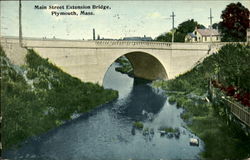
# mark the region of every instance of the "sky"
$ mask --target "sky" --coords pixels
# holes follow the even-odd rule
[[[62,39],[73,39],[77,40],[82,39],[92,39],[93,36],[92,31],[95,27],[96,36],[100,34],[100,37],[117,39],[132,36],[137,36],[141,37],[145,35],[154,38],[165,32],[169,32],[172,27],[172,20],[170,16],[174,11],[175,17],[175,28],[179,24],[189,19],[193,19],[207,28],[210,22],[209,20],[210,8],[212,9],[213,23],[221,21],[220,16],[222,12],[228,4],[238,2],[233,0],[199,0],[190,1],[186,0],[179,0],[175,1],[171,0],[151,1],[120,1],[116,0],[110,1],[51,1],[38,0],[36,1],[22,1],[22,31],[24,37],[30,37],[41,38],[43,37],[50,38],[54,37]],[[19,30],[18,11],[19,1],[0,1],[1,11],[0,20],[1,28],[0,32],[1,36],[18,36]],[[67,5],[72,6],[90,6],[90,9],[49,9],[49,6],[62,6],[66,7]],[[53,12],[75,12],[79,15],[64,15],[58,16],[50,14]],[[109,6],[109,9],[93,9],[92,5],[100,5]],[[246,8],[250,8],[250,0],[239,0]],[[93,12],[94,15],[80,15],[80,11]],[[42,6],[47,6],[47,9],[35,9],[35,5]]]

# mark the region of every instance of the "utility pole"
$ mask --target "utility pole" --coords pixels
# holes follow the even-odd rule
[[[93,40],[95,40],[95,29],[93,27]]]
[[[0,10],[0,24],[3,24],[1,23],[3,16],[2,18],[1,12]],[[2,31],[1,33],[2,28],[0,26],[0,39],[2,36]],[[0,1],[0,7],[2,4],[1,3],[3,2]]]
[[[176,15],[175,16],[173,11],[171,16],[170,14],[170,17],[172,17],[172,44],[174,41],[174,18]]]
[[[213,19],[212,15],[212,11],[210,7],[210,17],[208,17],[210,20],[210,28],[209,26],[210,30],[210,42],[212,42],[212,17]]]
[[[22,18],[21,15],[22,17],[21,6],[22,8],[21,0],[19,0],[19,43],[20,47],[23,47],[22,40],[23,39],[22,34],[22,23],[21,22]]]

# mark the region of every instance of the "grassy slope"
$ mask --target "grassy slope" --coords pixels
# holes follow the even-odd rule
[[[118,92],[110,90],[106,90],[97,84],[87,83],[82,82],[78,79],[72,77],[36,54],[33,50],[28,50],[27,59],[27,65],[21,67],[13,65],[6,56],[2,48],[0,48],[1,64],[1,72],[2,76],[1,85],[1,103],[3,118],[2,142],[4,148],[8,148],[14,146],[29,137],[43,133],[62,124],[66,120],[70,120],[72,115],[76,113],[84,113],[98,106],[114,99],[118,97]]]
[[[170,102],[176,101],[178,106],[184,107],[185,111],[182,115],[182,117],[188,124],[188,128],[197,134],[205,143],[205,151],[202,153],[203,157],[210,159],[223,159],[227,158],[232,159],[242,159],[250,156],[250,137],[245,135],[238,125],[234,123],[227,124],[226,112],[224,112],[225,106],[219,102],[215,104],[208,103],[204,98],[208,96],[209,80],[212,79],[216,79],[220,76],[219,80],[223,82],[226,85],[234,85],[238,84],[238,86],[247,90],[249,89],[249,84],[247,84],[250,78],[250,74],[245,74],[249,72],[250,56],[250,52],[249,47],[236,45],[228,45],[221,49],[218,54],[211,55],[200,64],[190,71],[180,76],[173,80],[165,81],[156,81],[152,84],[157,87],[160,87],[167,91],[179,91],[176,93],[168,93]],[[235,65],[237,61],[241,61],[237,66]],[[237,68],[241,68],[238,71]],[[241,70],[241,73],[237,72]],[[240,84],[238,81],[240,78]]]

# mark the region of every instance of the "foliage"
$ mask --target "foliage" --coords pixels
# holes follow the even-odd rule
[[[177,30],[174,34],[174,42],[184,42],[185,41],[185,37],[187,34],[180,32]]]
[[[249,153],[250,148],[249,147],[250,139],[244,134],[239,126],[239,124],[234,123],[229,126],[222,120],[214,116],[209,116],[205,118],[201,117],[193,118],[193,124],[189,127],[196,133],[198,133],[198,136],[204,141],[205,145],[205,150],[202,154],[204,158],[213,159],[242,159],[246,158]]]
[[[1,63],[1,71],[2,75],[1,86],[1,103],[3,118],[3,129],[2,140],[3,148],[7,149],[17,145],[22,141],[32,136],[40,134],[60,125],[66,120],[70,120],[73,113],[82,113],[90,110],[117,97],[118,95],[116,91],[106,90],[96,84],[82,82],[78,79],[72,77],[53,65],[46,60],[40,57],[32,50],[28,50],[27,59],[27,65],[21,68],[10,63],[3,50],[0,47]]]
[[[202,63],[197,65],[191,70],[179,76],[175,79],[164,83],[161,82],[161,85],[169,90],[181,91],[190,92],[195,90],[203,94],[207,89],[209,84],[209,80],[213,79],[217,79],[222,82],[224,85],[228,86],[232,85],[243,90],[248,91],[250,90],[250,72],[249,68],[250,60],[250,50],[249,46],[245,46],[240,44],[227,44],[220,49],[218,53],[212,55],[204,59]]]
[[[249,16],[249,10],[243,6],[240,2],[236,3],[232,3],[228,5],[227,6],[222,12],[221,17],[222,21],[219,23],[219,27],[222,34],[222,41],[228,41],[235,42],[242,41],[246,41],[246,29],[250,27],[249,24],[250,23]]]
[[[183,33],[186,34],[190,32],[193,32],[195,28],[198,24],[199,23],[193,20],[195,19],[190,19],[192,20],[188,20],[183,22],[178,25],[177,32]]]
[[[174,104],[176,102],[176,98],[174,96],[170,96],[168,99],[168,101],[170,104]]]
[[[237,87],[247,91],[250,91],[250,80],[249,82],[250,76],[250,72],[249,68],[250,60],[250,48],[239,44],[229,44],[231,45],[226,45],[222,47],[218,54],[216,54],[216,60],[217,66],[219,70],[218,74],[219,78],[219,81],[222,81],[224,85],[228,86],[230,85],[237,86]]]
[[[168,33],[164,33],[160,35],[157,37],[156,36],[156,41],[163,42],[171,42],[172,40],[172,33],[170,32],[166,32]]]
[[[219,27],[219,23],[215,23],[213,24],[212,25],[213,30],[214,29],[218,29]]]
[[[193,32],[195,30],[195,26],[196,27],[200,29],[204,29],[205,27],[205,26],[201,24],[197,24],[199,23],[193,19],[189,20],[183,22],[179,24],[177,28],[174,32],[175,32],[174,35],[174,42],[183,42],[185,41],[185,37],[187,34],[188,33]],[[156,41],[167,42],[171,42],[172,40],[172,32],[170,32],[162,34],[156,38]]]
[[[143,129],[144,126],[142,122],[137,122],[139,121],[135,122],[134,121],[133,126],[138,129]]]
[[[152,84],[159,87],[159,86],[168,91],[169,100],[176,101],[177,106],[184,107],[184,112],[180,115],[187,123],[189,128],[199,136],[205,143],[205,150],[202,154],[204,158],[213,159],[243,159],[249,156],[249,149],[250,137],[245,135],[239,126],[233,122],[228,126],[226,115],[229,113],[226,110],[226,106],[220,103],[212,105],[205,100],[208,95],[209,81],[212,79],[216,79],[226,86],[231,85],[235,85],[239,90],[249,91],[250,87],[249,83],[250,75],[249,71],[250,57],[250,50],[249,46],[237,44],[229,44],[222,47],[219,52],[204,59],[203,62],[194,67],[193,69],[179,76],[175,80],[161,81],[157,81]],[[226,88],[231,94],[232,90],[231,88]]]
[[[131,64],[128,59],[124,56],[120,57],[115,61],[121,66],[115,68],[115,70],[122,73],[127,74],[130,76],[133,76],[133,68]]]

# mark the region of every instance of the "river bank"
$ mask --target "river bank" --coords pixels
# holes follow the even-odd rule
[[[181,114],[181,118],[186,122],[187,128],[199,136],[205,143],[205,149],[201,156],[210,159],[242,159],[250,156],[250,138],[242,129],[240,125],[234,122],[228,124],[227,114],[225,108],[225,104],[221,103],[219,98],[212,102],[209,99],[209,89],[211,80],[215,80],[224,83],[223,88],[235,86],[239,89],[239,93],[246,93],[250,91],[249,76],[249,65],[250,61],[249,56],[250,52],[248,46],[237,44],[232,45],[225,45],[219,52],[208,57],[201,63],[188,72],[180,76],[173,80],[163,81],[154,81],[152,85],[154,87],[163,89],[168,97],[169,104],[175,104],[179,107],[183,108],[184,112]],[[119,63],[124,64],[128,64],[127,60],[124,59]],[[123,68],[124,73],[126,73],[126,67]]]
[[[187,127],[204,141],[205,145],[205,149],[201,156],[207,159],[244,159],[250,157],[250,136],[246,134],[238,123],[232,121],[232,122],[228,124],[227,114],[225,108],[226,106],[218,99],[216,99],[212,102],[208,99],[209,95],[210,79],[218,79],[226,85],[238,85],[238,88],[244,88],[245,90],[249,90],[248,82],[244,81],[243,79],[249,79],[250,77],[247,78],[245,72],[249,72],[244,67],[249,64],[250,60],[248,55],[250,54],[248,46],[234,45],[227,45],[220,50],[219,52],[208,57],[201,63],[188,72],[172,80],[164,81],[154,81],[152,86],[161,88],[166,91],[170,102],[175,103],[180,107],[184,108],[184,112],[181,116],[187,123]],[[233,63],[231,61],[242,61],[234,65],[228,65]],[[240,74],[236,68],[242,68]],[[226,58],[229,61],[225,61]]]
[[[37,55],[33,50],[27,50],[26,65],[22,66],[13,65],[6,56],[2,48],[0,48],[1,64],[1,71],[2,75],[1,84],[1,102],[3,119],[2,124],[2,138],[3,150],[8,149],[13,147],[17,147],[19,143],[30,137],[41,134],[61,125],[66,121],[73,119],[83,113],[87,112],[100,105],[112,101],[118,97],[118,92],[110,89],[106,89],[96,84],[82,82],[78,79],[72,77],[64,72],[63,71],[46,60]]]
[[[21,157],[28,159],[32,157],[43,160],[63,160],[96,159],[100,160],[113,159],[123,159],[121,160],[133,159],[200,159],[198,155],[203,149],[203,142],[198,146],[190,146],[189,141],[190,137],[198,138],[183,127],[184,123],[180,116],[182,109],[168,103],[165,95],[150,86],[151,82],[136,78],[132,78],[125,74],[115,71],[118,64],[114,63],[110,67],[105,76],[103,83],[104,87],[119,91],[119,97],[115,100],[91,111],[87,114],[80,115],[79,117],[68,121],[64,124],[46,133],[42,136],[37,136],[23,144],[20,148],[14,150],[10,150],[3,155],[10,159],[18,159]],[[143,122],[143,130],[138,129],[133,130],[135,121]],[[169,133],[162,136],[159,129],[163,128]],[[178,128],[180,135],[175,135],[173,130],[169,128]]]

